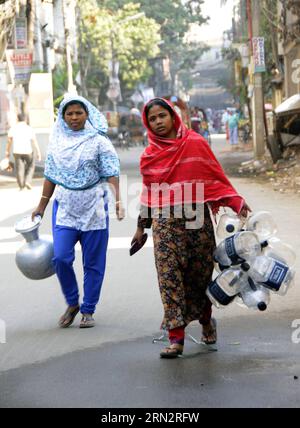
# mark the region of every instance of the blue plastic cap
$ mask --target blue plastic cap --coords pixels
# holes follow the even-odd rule
[[[257,306],[260,311],[263,311],[267,309],[267,306],[265,302],[259,302]]]
[[[234,230],[234,225],[230,224],[229,223],[226,227],[226,231],[230,233],[232,233]]]

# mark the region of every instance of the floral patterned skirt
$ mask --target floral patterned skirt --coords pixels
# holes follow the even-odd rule
[[[215,247],[214,231],[208,208],[205,204],[203,227],[196,229],[186,229],[187,217],[176,218],[171,214],[170,218],[153,218],[152,222],[155,260],[161,297],[164,309],[164,317],[160,328],[168,330],[187,325],[192,321],[197,320],[201,322],[209,302],[205,292],[211,280],[214,267],[213,258],[213,251]]]

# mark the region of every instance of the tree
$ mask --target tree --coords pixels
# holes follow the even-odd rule
[[[0,6],[0,62],[4,55],[7,44],[7,40],[10,35],[14,25],[14,20],[16,12],[16,0],[8,0],[4,1],[1,1]]]
[[[151,69],[149,65],[149,59],[154,57],[159,51],[158,44],[160,40],[159,26],[153,19],[143,16],[134,20],[130,19],[141,12],[139,5],[131,2],[118,2],[110,1],[108,6],[106,1],[84,0],[79,3],[80,11],[81,59],[82,67],[86,67],[86,80],[91,84],[96,86],[102,94],[106,92],[108,86],[109,66],[112,60],[120,63],[119,75],[123,91],[133,90],[138,82],[146,81],[151,73]]]
[[[300,6],[299,1],[295,0],[280,0],[283,7],[282,10],[282,14],[280,18],[280,31],[282,39],[286,42],[293,42],[299,40],[300,36]],[[297,18],[291,25],[286,25],[286,19],[288,11],[292,13]]]
[[[203,17],[201,7],[204,2],[203,0],[150,0],[142,0],[132,1],[132,3],[140,5],[140,10],[144,11],[146,16],[154,20],[159,26],[157,30],[160,36],[161,42],[159,45],[159,58],[166,58],[170,60],[170,70],[173,83],[173,88],[176,77],[180,73],[184,76],[184,80],[188,82],[189,80],[186,75],[191,71],[202,54],[207,49],[204,44],[194,43],[189,43],[186,38],[188,32],[191,24],[203,25],[209,18]],[[129,4],[128,0],[98,0],[98,4],[113,12]]]
[[[176,77],[180,71],[184,75],[194,67],[197,61],[207,48],[204,44],[194,43],[189,43],[186,38],[188,32],[191,24],[203,25],[209,18],[202,17],[201,6],[204,2],[203,0],[190,0],[186,1],[176,0],[154,0],[150,2],[146,0],[140,0],[141,8],[145,11],[146,15],[154,19],[160,24],[160,34],[162,41],[160,47],[161,51],[160,55],[169,59],[173,90]]]

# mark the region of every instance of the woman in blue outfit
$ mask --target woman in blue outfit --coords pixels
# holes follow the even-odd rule
[[[121,204],[119,190],[119,159],[112,144],[106,135],[107,123],[103,115],[88,101],[82,97],[76,96],[64,99],[60,105],[57,119],[54,126],[45,163],[43,192],[38,206],[32,214],[32,217],[39,215],[43,216],[48,203],[56,187],[55,199],[53,205],[52,225],[54,248],[54,261],[55,270],[68,306],[66,311],[59,320],[59,326],[63,328],[68,327],[72,324],[76,315],[80,310],[82,317],[79,328],[93,327],[95,322],[93,316],[99,298],[105,271],[108,236],[108,187],[112,188],[115,198],[117,219],[122,220],[124,214]],[[75,245],[78,241],[81,245],[84,272],[83,301],[79,306],[79,290],[73,266],[75,255]]]

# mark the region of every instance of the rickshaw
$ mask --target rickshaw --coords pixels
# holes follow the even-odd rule
[[[132,108],[129,113],[121,115],[118,133],[119,144],[121,147],[128,148],[132,146],[143,144],[144,146],[145,140],[145,129],[142,123],[141,115],[138,109]]]

